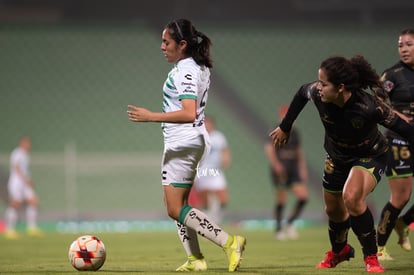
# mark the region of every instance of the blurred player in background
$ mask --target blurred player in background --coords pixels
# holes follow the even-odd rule
[[[275,204],[274,208],[275,230],[275,238],[279,240],[298,239],[298,234],[294,227],[294,222],[301,214],[307,202],[308,197],[308,193],[306,184],[308,179],[308,172],[304,155],[301,145],[298,131],[293,127],[290,132],[289,142],[281,148],[275,149],[271,140],[265,145],[265,151],[270,163],[271,177],[275,190]],[[288,191],[292,191],[297,201],[287,221],[286,227],[282,230],[282,221],[283,215],[288,199]],[[279,116],[280,122],[284,117],[288,109],[289,105],[281,105],[279,109]]]
[[[223,212],[228,202],[227,182],[224,171],[230,167],[231,163],[231,154],[226,137],[222,132],[216,129],[214,120],[211,116],[206,116],[205,121],[205,127],[210,137],[211,145],[210,153],[208,155],[198,167],[194,186],[199,197],[201,207],[208,210],[209,216],[217,222],[221,222],[223,218]]]
[[[372,91],[383,88],[379,77],[365,58],[361,56],[355,56],[349,59],[339,56],[327,58],[321,63],[318,73],[318,81],[303,85],[296,94],[285,117],[277,128],[270,133],[273,143],[277,148],[287,143],[292,125],[299,114],[309,100],[313,100],[325,129],[325,136],[324,147],[327,153],[323,178],[323,194],[325,205],[325,210],[329,218],[329,225],[328,230],[331,249],[320,263],[315,266],[319,268],[333,268],[343,261],[354,257],[354,250],[348,243],[348,232],[351,227],[362,247],[366,272],[374,273],[386,271],[380,264],[377,257],[377,248],[376,231],[372,214],[366,203],[366,198],[375,188],[385,170],[388,147],[387,141],[378,128],[378,124],[395,131],[407,138],[410,142],[414,142],[414,127],[407,123],[394,113],[391,107],[374,96],[364,91],[367,87]]]
[[[390,235],[394,228],[399,238],[398,242],[405,251],[411,251],[411,245],[408,237],[409,229],[408,225],[414,221],[414,205],[403,215],[398,217],[409,201],[412,191],[412,184],[414,164],[413,161],[413,152],[410,147],[408,140],[391,130],[385,132],[389,142],[390,149],[388,153],[386,176],[387,176],[391,194],[390,199],[385,205],[382,210],[380,220],[377,228],[378,248],[378,258],[381,260],[390,260],[394,259],[388,253],[385,246]],[[398,41],[398,51],[401,60],[384,72],[381,79],[383,83],[385,93],[378,95],[385,101],[389,100],[395,111],[404,119],[414,126],[413,116],[414,118],[414,29],[406,29],[400,33]]]
[[[210,70],[212,63],[210,56],[211,40],[204,34],[198,31],[189,20],[179,19],[168,23],[164,29],[162,35],[161,49],[168,62],[174,64],[163,87],[163,112],[152,112],[144,108],[128,105],[128,117],[131,122],[161,122],[164,136],[164,150],[162,162],[162,181],[165,205],[169,216],[176,221],[179,237],[188,256],[188,260],[175,271],[202,271],[207,270],[207,265],[199,246],[197,234],[199,234],[222,248],[227,255],[229,262],[228,270],[232,272],[238,269],[246,242],[244,237],[230,235],[226,232],[204,213],[198,209],[191,207],[188,203],[189,194],[196,175],[196,169],[201,159],[208,154],[210,147],[210,140],[204,124],[204,111],[207,101],[210,82]]]
[[[18,213],[23,204],[26,203],[26,211],[27,233],[32,236],[40,236],[43,234],[37,226],[38,200],[34,188],[34,183],[30,174],[30,152],[32,145],[30,137],[24,135],[19,142],[19,146],[12,151],[10,159],[10,174],[8,184],[9,204],[6,210],[5,216],[6,228],[5,237],[9,239],[17,239],[21,236],[16,232],[16,224],[18,220]]]

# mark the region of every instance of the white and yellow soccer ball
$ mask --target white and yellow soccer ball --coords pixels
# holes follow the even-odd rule
[[[79,236],[70,246],[69,251],[69,260],[73,267],[78,270],[82,271],[86,270],[90,270],[95,271],[101,268],[104,263],[106,259],[106,251],[104,243],[100,239],[95,236],[89,235]]]

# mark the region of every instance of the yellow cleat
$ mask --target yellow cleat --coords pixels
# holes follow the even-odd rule
[[[399,217],[396,222],[394,229],[398,235],[399,238],[398,243],[403,249],[407,251],[411,251],[411,245],[408,237],[409,233],[409,227],[403,221],[401,217]]]
[[[4,235],[6,239],[12,240],[16,240],[21,238],[21,235],[17,232],[14,230],[7,230]]]
[[[378,246],[378,250],[377,257],[379,261],[387,261],[394,260],[387,251],[385,246]]]
[[[177,271],[206,271],[207,269],[207,264],[203,256],[197,257],[193,255],[191,256],[189,256],[187,261],[182,265],[175,270]]]
[[[32,237],[43,237],[44,235],[44,234],[39,228],[35,227],[33,228],[28,228],[27,230],[27,234]]]
[[[240,236],[232,236],[233,240],[231,244],[228,246],[223,248],[225,252],[227,255],[229,263],[229,272],[233,272],[237,270],[239,268],[242,258],[242,254],[245,248],[246,243],[246,239],[244,237]]]

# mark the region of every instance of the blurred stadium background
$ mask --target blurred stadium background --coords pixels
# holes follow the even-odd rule
[[[347,55],[364,54],[379,73],[397,60],[397,37],[402,28],[413,27],[414,2],[407,0],[388,1],[326,0],[282,0],[201,1],[179,0],[172,1],[93,0],[0,0],[0,197],[0,218],[6,206],[6,186],[10,153],[22,134],[33,138],[32,172],[40,199],[40,221],[45,224],[59,224],[64,227],[70,222],[95,221],[119,222],[150,221],[167,220],[162,201],[159,172],[162,149],[162,133],[158,124],[131,124],[126,117],[126,104],[142,105],[152,110],[160,110],[162,84],[170,67],[160,52],[161,33],[165,24],[175,18],[188,18],[213,40],[214,68],[207,112],[216,118],[218,126],[228,137],[233,156],[233,166],[228,172],[230,204],[227,210],[228,222],[272,219],[273,193],[269,177],[268,164],[262,148],[269,131],[277,122],[276,111],[279,105],[288,102],[301,84],[315,80],[320,60],[335,54]],[[301,133],[311,175],[310,183],[311,200],[303,216],[303,222],[324,220],[320,181],[323,165],[323,130],[312,104],[308,104],[296,123]],[[375,212],[388,198],[387,182],[383,180],[369,200]]]

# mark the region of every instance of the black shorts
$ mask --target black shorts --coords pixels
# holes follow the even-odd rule
[[[284,179],[277,175],[272,169],[271,174],[272,182],[275,188],[278,189],[286,189],[290,188],[293,184],[300,183],[301,181],[298,170],[294,169],[295,170],[290,170],[286,171],[288,176]]]
[[[389,143],[389,150],[387,156],[387,161],[386,174],[387,178],[397,178],[408,177],[413,175],[413,162],[412,153],[410,150],[409,144],[407,141],[395,138],[390,138]]]
[[[328,155],[325,161],[325,165],[323,177],[323,187],[326,192],[337,193],[342,192],[346,181],[349,175],[350,171],[353,167],[360,167],[364,169],[370,173],[375,179],[377,184],[380,181],[381,177],[384,173],[386,164],[386,160],[387,154],[384,154],[379,157],[373,158],[362,158],[350,163],[342,164],[335,163]]]

